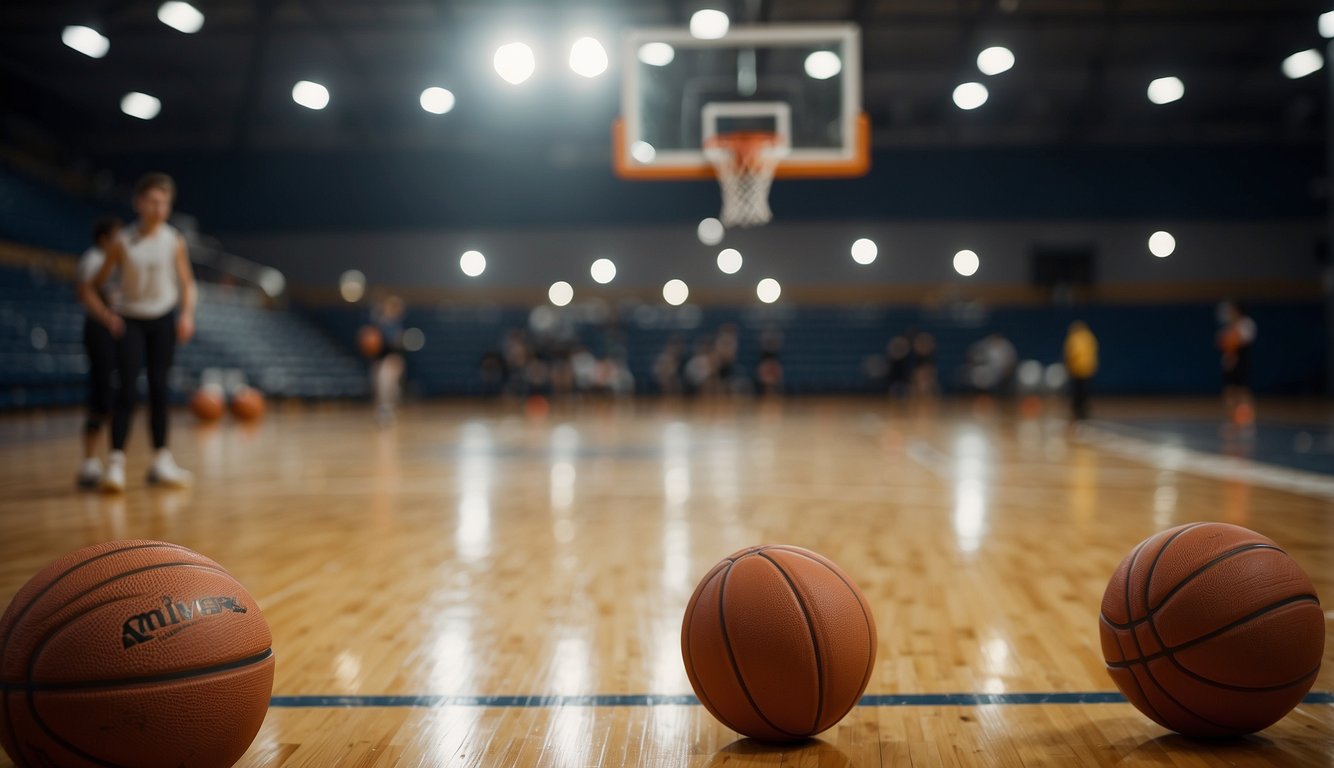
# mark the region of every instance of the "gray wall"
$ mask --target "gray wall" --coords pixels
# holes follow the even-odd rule
[[[1315,252],[1324,224],[1318,218],[1260,221],[1118,221],[857,223],[775,224],[755,230],[729,232],[721,246],[707,247],[698,242],[694,225],[631,228],[235,236],[223,241],[227,250],[282,270],[294,286],[331,289],[344,269],[361,269],[372,284],[421,289],[537,290],[564,278],[578,289],[597,287],[589,275],[588,266],[599,257],[612,258],[619,271],[611,290],[656,289],[669,278],[683,278],[694,288],[726,290],[752,285],[767,275],[793,285],[841,286],[937,284],[965,280],[954,273],[950,262],[955,251],[967,247],[979,253],[982,267],[970,282],[986,285],[1021,285],[1029,282],[1029,251],[1035,243],[1065,244],[1094,243],[1098,252],[1097,278],[1100,283],[1177,283],[1205,281],[1319,281],[1321,273]],[[873,265],[859,266],[850,259],[848,246],[862,235],[877,240],[881,254]],[[1177,239],[1177,252],[1164,260],[1148,253],[1147,237],[1157,229],[1169,229]],[[467,249],[478,249],[487,256],[487,271],[477,279],[466,278],[458,268],[458,256]],[[746,261],[737,275],[723,275],[713,263],[717,252],[723,247],[737,247]]]

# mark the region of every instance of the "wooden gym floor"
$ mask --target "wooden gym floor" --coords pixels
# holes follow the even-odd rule
[[[1132,432],[1098,429],[1071,437],[1060,420],[1027,419],[957,404],[908,411],[877,400],[764,403],[585,405],[534,418],[501,403],[410,408],[395,428],[378,431],[364,408],[278,409],[259,427],[195,427],[186,413],[177,416],[173,444],[179,461],[197,473],[195,489],[175,492],[145,488],[146,431],[136,423],[128,494],[110,497],[73,491],[78,414],[0,418],[0,606],[34,572],[66,550],[117,538],[162,538],[197,549],[228,567],[256,596],[273,628],[278,662],[274,706],[242,767],[421,766],[1334,766],[1334,632],[1312,698],[1279,724],[1258,736],[1211,746],[1173,737],[1120,701],[1101,664],[1096,618],[1103,587],[1120,558],[1150,533],[1186,521],[1219,520],[1246,525],[1276,539],[1304,565],[1329,607],[1334,605],[1334,480],[1159,446],[1144,418],[1196,419],[1212,435],[1215,403],[1101,404],[1104,419],[1139,418]],[[858,581],[875,610],[880,638],[876,670],[861,706],[818,740],[780,749],[740,740],[694,703],[679,653],[679,619],[696,582],[718,559],[749,544],[800,544],[835,559]],[[1331,422],[1329,405],[1262,408],[1262,417],[1291,424]]]

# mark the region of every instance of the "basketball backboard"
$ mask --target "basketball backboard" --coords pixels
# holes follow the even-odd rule
[[[704,150],[716,136],[738,132],[768,132],[777,134],[777,147],[783,151],[776,173],[778,178],[863,176],[869,169],[869,126],[861,108],[860,33],[856,24],[787,25],[775,24],[734,27],[721,39],[698,39],[686,30],[674,28],[637,29],[627,33],[622,50],[623,91],[621,116],[614,128],[614,166],[622,178],[657,180],[714,178],[714,168]]]

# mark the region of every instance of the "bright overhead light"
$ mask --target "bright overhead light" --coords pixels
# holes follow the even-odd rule
[[[699,240],[705,245],[715,245],[719,243],[723,240],[725,233],[725,229],[722,223],[718,219],[710,217],[702,220],[698,226],[697,233]]]
[[[810,77],[817,80],[827,80],[839,74],[842,68],[841,58],[835,52],[823,50],[813,52],[806,57],[804,64],[805,72]]]
[[[286,283],[284,275],[278,270],[271,267],[265,267],[260,271],[257,282],[265,294],[271,298],[275,298],[281,295],[285,289]]]
[[[109,50],[109,39],[90,27],[74,25],[65,27],[62,33],[62,42],[69,47],[92,58],[103,58]]]
[[[139,92],[129,92],[121,99],[121,111],[127,115],[144,120],[150,120],[154,118],[160,113],[161,105],[160,100],[150,95]]]
[[[956,87],[953,93],[953,100],[957,107],[964,110],[973,110],[983,105],[988,100],[988,89],[980,83],[974,82],[967,82]]]
[[[574,293],[572,286],[567,281],[557,281],[550,286],[548,293],[549,300],[556,306],[563,307],[567,305],[572,301]]]
[[[166,25],[184,33],[191,34],[199,31],[204,23],[204,15],[190,3],[173,0],[162,4],[158,9],[157,18]]]
[[[591,37],[584,37],[576,41],[571,48],[569,63],[572,70],[583,77],[592,78],[602,74],[608,69],[608,56],[602,44],[597,40]]]
[[[447,89],[439,87],[427,87],[420,96],[420,104],[423,110],[433,114],[440,115],[448,113],[455,107],[456,101],[455,95]]]
[[[660,67],[668,65],[675,59],[675,49],[669,44],[661,42],[650,42],[641,46],[638,51],[638,60],[647,65]]]
[[[1184,95],[1184,84],[1179,78],[1172,76],[1154,79],[1149,85],[1147,91],[1148,98],[1152,103],[1162,105],[1180,100]]]
[[[958,274],[966,277],[971,276],[977,272],[980,265],[980,260],[978,256],[974,251],[965,249],[956,253],[953,259],[953,267]]]
[[[461,255],[459,262],[460,268],[463,273],[470,277],[476,277],[481,275],[485,270],[487,265],[485,256],[481,252],[474,250],[468,250]]]
[[[868,265],[874,262],[878,255],[878,248],[875,242],[867,238],[862,238],[855,241],[851,248],[851,256],[856,263],[864,265]]]
[[[1323,68],[1324,62],[1323,57],[1319,51],[1313,48],[1292,54],[1282,62],[1282,70],[1284,75],[1291,79],[1298,79],[1314,73]]]
[[[689,24],[691,36],[700,39],[719,39],[727,35],[730,24],[730,20],[727,14],[721,11],[712,9],[706,9],[695,12],[692,16]]]
[[[682,304],[687,300],[689,293],[688,287],[685,282],[679,279],[673,279],[665,283],[662,290],[662,294],[665,301],[674,306],[678,306]]]
[[[728,248],[721,251],[718,255],[716,260],[718,268],[725,274],[735,274],[741,269],[743,262],[743,258],[740,252],[732,248]]]
[[[1322,14],[1318,18],[1318,30],[1320,35],[1325,38],[1334,38],[1334,11],[1330,11]]]
[[[1174,252],[1176,245],[1176,241],[1173,235],[1166,231],[1157,231],[1152,234],[1148,241],[1148,246],[1151,253],[1158,258],[1165,258],[1169,256]]]
[[[599,258],[593,262],[590,268],[590,274],[595,281],[600,284],[608,284],[615,278],[617,271],[615,264],[610,259],[604,258]]]
[[[521,42],[513,42],[501,46],[496,50],[493,61],[494,67],[498,74],[506,81],[515,85],[521,84],[530,78],[535,71],[535,57],[532,49],[527,45]]]
[[[292,98],[298,104],[313,110],[322,110],[327,106],[330,100],[329,90],[321,84],[315,82],[302,80],[295,84],[292,91]]]
[[[355,303],[363,297],[366,287],[366,277],[361,271],[353,269],[345,271],[340,277],[339,284],[340,295],[347,303]]]
[[[770,278],[764,278],[758,283],[756,291],[758,299],[767,304],[776,302],[781,294],[781,285],[776,279]]]
[[[977,66],[984,75],[993,76],[1007,71],[1013,67],[1015,63],[1014,53],[1004,46],[995,46],[982,50],[977,57]]]
[[[652,162],[656,156],[656,150],[652,145],[647,142],[640,140],[632,143],[631,148],[631,155],[633,159],[642,164],[647,164]]]

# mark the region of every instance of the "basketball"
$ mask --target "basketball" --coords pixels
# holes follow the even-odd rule
[[[866,599],[844,571],[824,557],[799,547],[778,545],[746,548],[722,560],[705,575],[688,603],[682,627],[682,653],[690,683],[704,707],[723,724],[747,736],[766,741],[794,741],[820,733],[841,720],[860,699],[873,671],[877,638],[874,620]]]
[[[1253,733],[1274,724],[1300,703],[1317,678],[1324,647],[1324,616],[1312,583],[1296,562],[1270,539],[1241,527],[1218,523],[1200,523],[1175,527],[1144,540],[1124,559],[1112,577],[1103,598],[1100,620],[1101,642],[1108,671],[1118,688],[1140,712],[1164,727],[1191,737],[1224,737]]]
[[[222,768],[233,765],[249,747],[266,715],[274,671],[270,631],[253,597],[218,563],[183,547],[158,541],[131,540],[87,547],[61,557],[22,586],[0,621],[0,688],[4,693],[0,744],[17,765],[71,768],[117,765],[145,768]]]
[[[369,359],[377,357],[383,349],[383,336],[380,330],[374,326],[366,325],[360,328],[357,339],[358,349],[363,357]]]
[[[251,387],[242,387],[233,397],[231,403],[231,409],[234,416],[239,420],[247,422],[259,420],[264,414],[267,405],[262,393]]]
[[[202,422],[210,423],[219,420],[224,412],[224,400],[221,391],[215,387],[206,386],[201,388],[194,393],[190,401],[190,408],[195,417]]]

